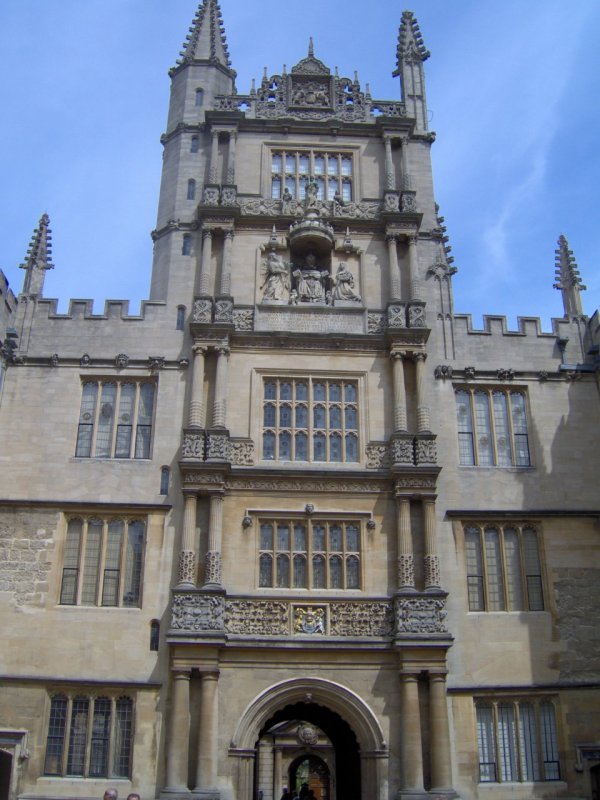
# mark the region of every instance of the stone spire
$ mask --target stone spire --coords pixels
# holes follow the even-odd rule
[[[26,272],[23,284],[22,294],[30,296],[42,297],[45,275],[45,271],[54,268],[51,258],[51,234],[48,215],[44,213],[40,219],[38,226],[34,230],[27,253],[25,261],[19,266],[27,271]]]
[[[396,56],[397,64],[393,76],[400,77],[401,85],[401,96],[409,116],[413,116],[417,122],[417,129],[423,131],[428,130],[428,118],[425,91],[425,84],[423,62],[429,58],[430,52],[425,48],[418,23],[412,12],[404,11],[401,19]]]
[[[561,234],[558,240],[558,247],[555,251],[556,282],[554,288],[561,290],[565,316],[583,315],[580,292],[587,287],[581,283],[581,277],[573,253],[569,248],[568,242],[565,236]]]
[[[221,12],[218,0],[204,0],[199,6],[180,55],[178,65],[188,64],[200,61],[220,64],[230,70],[231,66]]]

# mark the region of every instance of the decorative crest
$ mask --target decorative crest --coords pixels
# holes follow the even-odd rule
[[[26,270],[23,286],[23,294],[42,296],[45,271],[54,268],[51,258],[51,234],[48,215],[44,213],[41,217],[37,227],[33,232],[25,260],[19,267]]]
[[[564,310],[565,315],[583,315],[580,292],[587,287],[581,283],[581,278],[577,264],[573,255],[573,251],[569,249],[568,241],[565,236],[561,234],[558,240],[558,247],[555,251],[556,282],[553,287],[562,291]]]
[[[177,63],[179,66],[197,61],[207,61],[218,63],[231,70],[231,65],[221,13],[218,0],[204,0],[199,6],[185,41]]]

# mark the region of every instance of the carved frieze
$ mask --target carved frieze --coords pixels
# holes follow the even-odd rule
[[[193,433],[189,432],[184,433],[184,436],[181,449],[181,458],[204,460],[205,446],[205,435],[203,431]]]
[[[453,374],[453,368],[449,365],[437,365],[434,371],[434,377],[437,379],[451,379]]]
[[[430,634],[447,633],[446,618],[447,614],[445,598],[434,597],[430,598],[422,597],[412,598],[400,596],[394,600],[396,635],[411,634]]]
[[[129,363],[129,358],[126,354],[120,353],[115,358],[115,365],[117,369],[123,369],[127,367]]]
[[[395,436],[390,443],[392,463],[399,465],[414,465],[414,446],[412,436],[405,437]]]
[[[206,460],[218,460],[227,461],[229,454],[229,433],[225,430],[211,430],[206,432]]]
[[[422,437],[418,436],[415,441],[415,457],[417,465],[429,465],[437,463],[437,447],[435,438],[431,437]]]
[[[267,331],[272,330],[302,333],[332,333],[365,334],[365,314],[363,310],[350,308],[334,311],[325,306],[318,309],[296,306],[289,307],[279,306],[274,308],[257,308],[254,321],[254,330],[259,331]]]
[[[401,211],[407,213],[416,213],[417,211],[416,192],[412,191],[403,191],[401,197]]]
[[[233,300],[230,298],[218,298],[215,303],[215,311],[214,320],[215,322],[232,324],[233,320]]]
[[[406,303],[395,303],[389,305],[387,311],[387,324],[390,329],[406,328]]]
[[[228,600],[226,604],[225,617],[225,626],[228,633],[235,634],[258,635],[288,635],[290,626],[289,619],[290,607],[286,602],[270,601]]]
[[[254,462],[254,442],[251,440],[234,440],[229,441],[229,454],[228,459],[233,465],[240,466],[252,466]]]
[[[204,187],[202,199],[202,204],[206,206],[215,206],[219,205],[219,198],[220,194],[219,187],[214,185],[208,185]]]
[[[220,197],[220,201],[222,206],[235,206],[237,203],[237,190],[235,186],[223,186],[221,190]]]
[[[370,443],[366,445],[366,465],[367,469],[378,469],[390,467],[390,458],[388,445],[384,443]]]
[[[383,210],[387,213],[398,213],[400,209],[400,193],[396,191],[386,191],[384,194],[384,205]]]
[[[180,583],[195,583],[195,574],[196,564],[194,551],[186,550],[182,550],[179,555],[178,576]]]
[[[369,311],[367,319],[367,329],[369,334],[379,334],[384,333],[386,325],[386,315],[382,313],[370,312]]]
[[[212,302],[211,298],[205,297],[199,297],[194,300],[192,314],[192,322],[197,323],[210,323],[212,320]]]
[[[171,625],[172,630],[196,632],[203,631],[223,631],[225,627],[225,598],[219,595],[198,593],[176,593],[173,599]]]
[[[425,314],[425,307],[424,303],[417,303],[411,302],[408,306],[408,327],[413,328],[426,327]]]
[[[254,328],[254,309],[233,309],[233,310],[232,316],[234,327],[236,331],[252,331]]]
[[[357,637],[388,636],[392,634],[393,628],[393,612],[391,603],[385,602],[370,602],[364,603],[350,602],[331,603],[329,610],[329,633],[333,636],[348,636]]]
[[[220,585],[222,578],[222,565],[220,552],[215,550],[206,552],[205,559],[205,583]]]

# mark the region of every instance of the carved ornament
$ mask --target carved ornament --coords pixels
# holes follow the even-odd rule
[[[447,633],[446,618],[447,614],[445,598],[416,598],[396,597],[394,602],[396,635],[409,634],[426,634]]]
[[[172,607],[171,629],[175,630],[195,632],[204,631],[223,631],[225,627],[225,601],[223,597],[198,593],[182,594],[177,593],[174,597]]]

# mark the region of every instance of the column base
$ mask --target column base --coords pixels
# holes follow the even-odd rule
[[[460,800],[459,796],[453,788],[437,789],[433,788],[429,790],[409,789],[401,789],[396,796],[396,800]]]
[[[162,789],[159,796],[161,800],[190,800],[190,790],[186,787],[167,787]]]
[[[220,790],[215,788],[205,789],[200,789],[194,788],[191,793],[191,797],[195,800],[220,800],[221,796]]]

